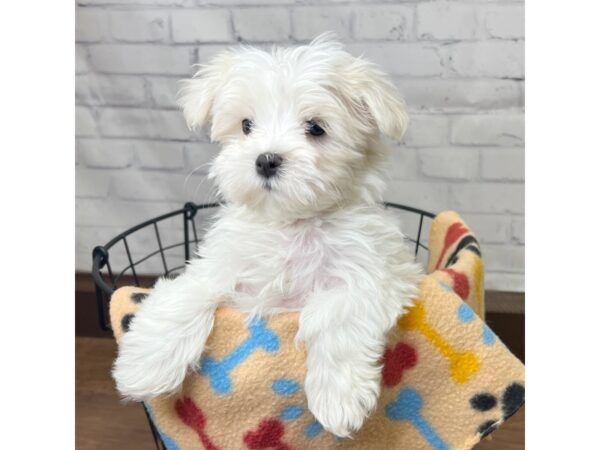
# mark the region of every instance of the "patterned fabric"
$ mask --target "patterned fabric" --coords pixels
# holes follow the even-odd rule
[[[232,309],[220,308],[199,369],[187,377],[180,395],[154,399],[146,404],[168,450],[204,449],[209,450],[261,449],[291,450],[296,449],[387,449],[420,450],[469,449],[518,410],[524,400],[524,366],[507,349],[481,319],[484,309],[483,286],[483,269],[478,242],[470,230],[454,212],[446,212],[437,216],[432,224],[429,241],[430,251],[429,275],[422,281],[419,297],[409,312],[398,321],[398,327],[391,332],[383,359],[382,390],[377,409],[353,439],[340,439],[325,431],[308,410],[302,386],[305,373],[305,350],[296,349],[293,340],[297,330],[297,314],[283,314],[247,323],[244,314]],[[111,300],[111,320],[117,342],[126,330],[131,319],[150,290],[126,286],[116,291]]]

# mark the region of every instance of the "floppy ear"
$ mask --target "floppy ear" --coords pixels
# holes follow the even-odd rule
[[[212,121],[212,107],[215,99],[221,87],[224,85],[226,76],[233,62],[233,53],[230,51],[225,51],[214,58],[206,65],[202,65],[196,74],[191,79],[183,81],[183,86],[179,92],[178,97],[178,103],[182,107],[184,116],[188,126],[191,129],[202,126]]]
[[[404,135],[409,121],[404,102],[396,88],[384,73],[374,64],[359,58],[352,58],[351,62],[341,69],[341,82],[345,96],[349,97],[353,110],[365,120],[371,122],[382,133],[396,140],[400,140]]]

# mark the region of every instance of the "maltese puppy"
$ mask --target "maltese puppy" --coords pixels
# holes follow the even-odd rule
[[[223,147],[212,163],[209,175],[225,202],[197,252],[199,258],[190,261],[184,273],[175,279],[160,279],[130,324],[130,331],[124,335],[113,371],[119,392],[126,398],[144,400],[177,391],[189,370],[197,369],[218,305],[230,305],[257,316],[299,310],[299,329],[295,341],[308,349],[305,389],[309,409],[325,429],[343,438],[358,430],[377,404],[386,336],[414,297],[422,273],[394,219],[381,206],[383,186],[382,167],[388,152],[379,135],[400,139],[407,125],[407,113],[395,87],[374,64],[345,52],[340,44],[323,35],[308,45],[264,51],[246,47],[225,51],[205,66],[182,88],[181,103],[186,121],[191,128],[210,124],[210,137]]]

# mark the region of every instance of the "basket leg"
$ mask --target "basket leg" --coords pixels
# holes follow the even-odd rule
[[[154,439],[156,448],[158,450],[167,450],[163,441],[158,431],[155,426],[153,421],[145,404],[142,403],[146,417]]]

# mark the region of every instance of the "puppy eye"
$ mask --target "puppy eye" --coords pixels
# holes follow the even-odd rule
[[[242,122],[242,129],[244,134],[247,135],[251,133],[253,125],[253,123],[252,121],[248,119],[244,119]]]
[[[325,134],[325,132],[322,127],[317,124],[316,122],[311,120],[307,122],[307,133],[308,133],[313,136],[320,136],[324,134]]]

